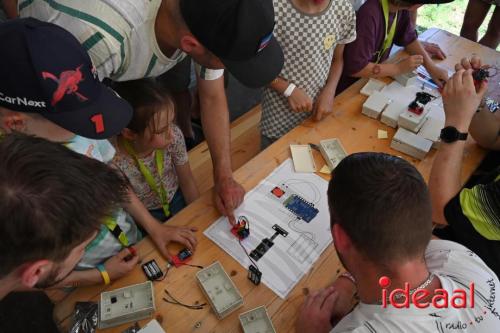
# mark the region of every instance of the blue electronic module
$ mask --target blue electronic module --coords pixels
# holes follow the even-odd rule
[[[285,207],[299,218],[303,220],[308,223],[312,221],[317,214],[320,213],[318,209],[314,207],[314,205],[308,202],[302,198],[294,194],[292,194],[284,203]]]

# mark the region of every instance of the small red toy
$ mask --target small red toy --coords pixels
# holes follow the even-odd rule
[[[436,97],[432,95],[425,92],[418,92],[414,101],[411,102],[408,107],[408,111],[409,111],[418,115],[422,114],[424,110],[424,106],[429,103],[429,102],[435,98]]]
[[[192,253],[189,249],[185,248],[178,253],[179,254],[174,256],[173,255],[171,264],[172,264],[177,268],[181,266],[191,260],[192,254]]]
[[[238,219],[237,223],[232,227],[231,232],[231,233],[237,237],[240,241],[248,237],[250,233],[249,227],[249,223],[248,219],[244,216],[240,216]]]
[[[408,110],[409,111],[415,114],[420,115],[423,113],[424,109],[424,108],[420,106],[417,102],[414,101],[409,105]]]
[[[137,251],[133,246],[129,246],[128,248],[127,246],[128,251],[131,253],[125,257],[124,260],[124,261],[128,261],[132,260],[133,257],[137,256]]]

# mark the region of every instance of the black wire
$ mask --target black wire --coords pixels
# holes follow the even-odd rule
[[[488,77],[490,78],[495,76],[499,74],[499,72],[500,72],[498,67],[494,66],[495,67],[491,67],[488,69],[489,75]],[[492,69],[494,69],[494,74],[489,71]]]
[[[163,298],[163,302],[164,301],[171,304],[182,306],[189,309],[196,310],[202,310],[206,304],[206,303],[203,304],[198,306],[194,305],[188,305],[177,302],[171,301],[165,298]]]
[[[259,270],[260,270],[257,264],[252,259],[249,254],[247,250],[243,245],[244,244],[242,244],[240,239],[238,239],[240,245],[244,251],[246,255],[253,265]]]
[[[253,265],[260,271],[260,270],[257,264],[252,259],[249,254],[247,250],[241,242],[241,240],[238,236],[238,240],[239,244],[244,251],[246,255]],[[244,216],[239,217],[242,218],[245,220],[246,224],[249,233],[250,235],[250,221]]]
[[[166,279],[168,273],[171,267],[172,266],[167,266],[166,270],[163,276],[164,277],[162,277],[158,279],[154,280],[154,282],[160,282]]]
[[[188,305],[178,301],[168,290],[164,289],[164,291],[168,297],[169,297],[173,300],[169,300],[164,297],[163,300],[168,303],[178,305],[185,307],[189,309],[193,309],[197,310],[204,309],[202,308],[208,304],[206,303],[195,305]]]
[[[192,267],[202,269],[205,267],[198,265],[194,265],[186,263],[179,263],[179,265],[189,266]]]

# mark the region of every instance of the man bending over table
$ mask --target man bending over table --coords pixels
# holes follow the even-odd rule
[[[99,74],[100,79],[109,78],[115,81],[125,81],[157,76],[171,70],[189,54],[196,63],[202,125],[213,160],[215,203],[219,211],[234,223],[234,211],[243,201],[245,192],[242,186],[234,180],[231,167],[229,114],[224,88],[224,67],[244,84],[251,87],[264,87],[279,74],[283,65],[283,53],[273,35],[274,21],[274,12],[271,0],[153,0],[146,1],[124,0],[50,1],[38,0],[19,0],[18,5],[20,17],[32,17],[59,25],[73,34],[87,50]]]

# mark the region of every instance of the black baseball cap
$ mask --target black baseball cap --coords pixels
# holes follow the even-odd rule
[[[266,85],[279,75],[283,66],[284,60],[283,52],[279,44],[273,35],[274,23],[274,10],[272,0],[180,0],[180,7],[183,18],[192,33],[205,47],[219,58],[228,70],[243,84],[250,87],[261,87]]]
[[[0,53],[0,106],[18,112],[35,113],[78,135],[95,139],[104,139],[116,135],[130,122],[132,115],[132,107],[114,92],[99,81],[96,71],[89,56],[76,38],[70,33],[62,28],[50,23],[42,22],[33,18],[14,19],[0,24],[0,39],[4,47]]]

